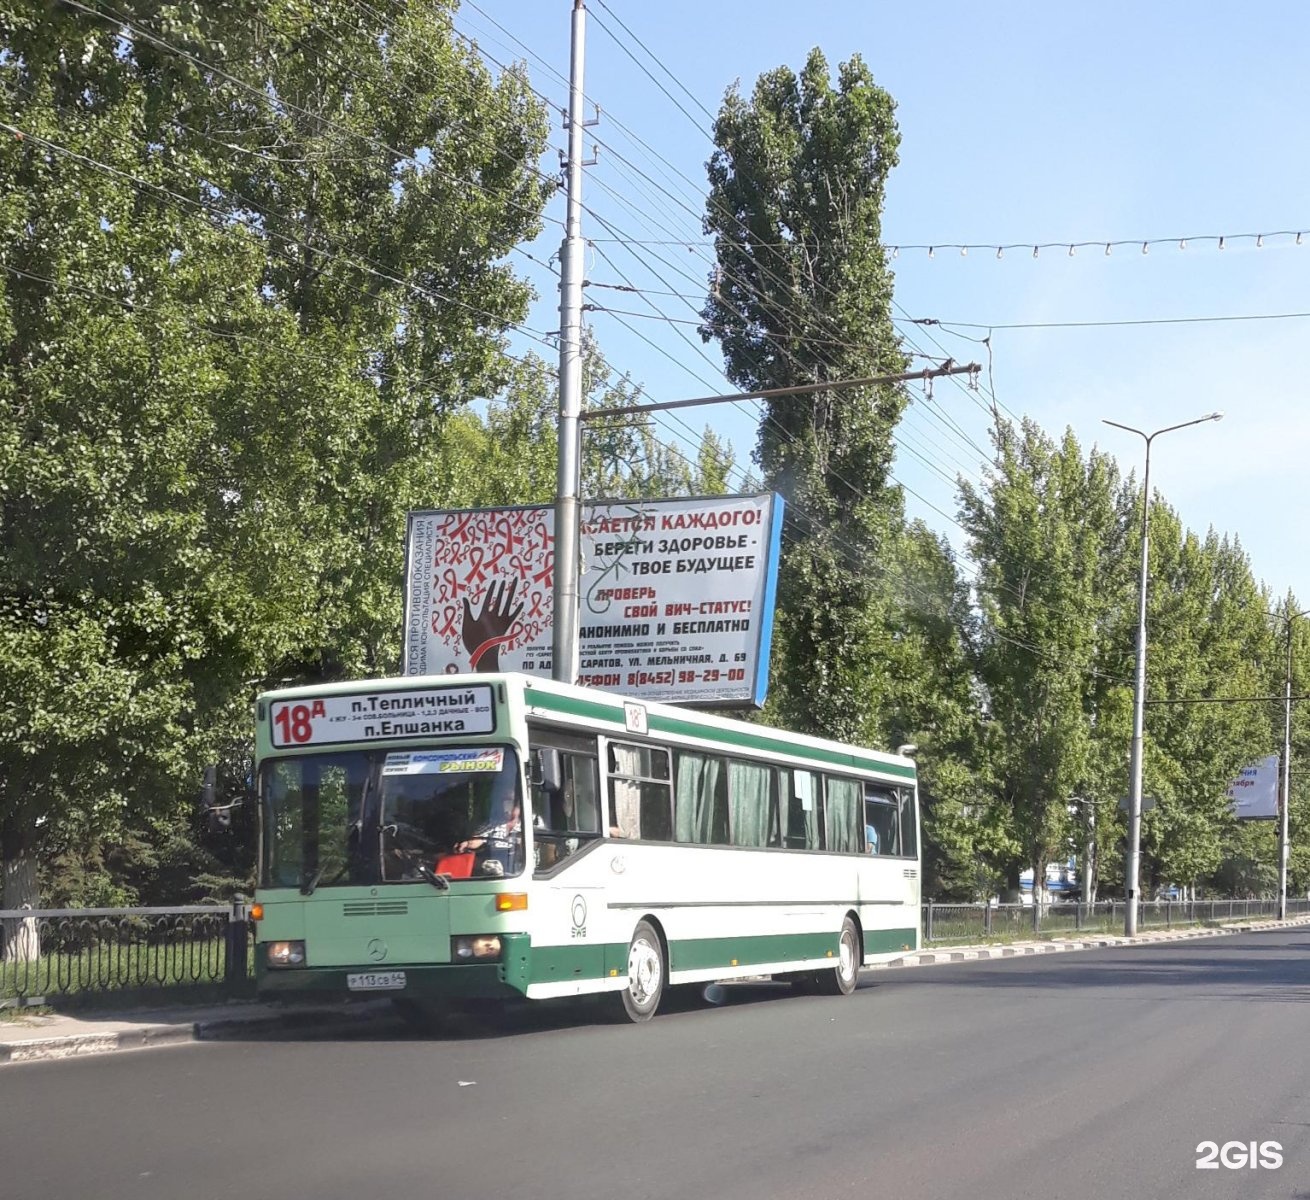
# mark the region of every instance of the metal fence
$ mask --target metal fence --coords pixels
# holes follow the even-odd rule
[[[182,987],[245,988],[252,975],[251,932],[245,903],[227,905],[90,909],[0,910],[0,1007],[39,1004],[53,998]],[[1124,902],[1116,900],[1096,904],[1002,905],[926,903],[922,909],[924,945],[1019,939],[1062,933],[1123,931]],[[1139,929],[1166,928],[1277,916],[1275,900],[1150,901],[1139,905]],[[1310,916],[1310,899],[1287,900],[1287,916]]]
[[[120,991],[209,986],[230,987],[250,977],[250,928],[244,903],[229,905],[88,909],[0,910],[0,1006],[40,1004],[51,998]]]
[[[1090,905],[1057,903],[1040,906],[1016,904],[951,904],[928,902],[922,908],[923,943],[941,944],[993,940],[1007,940],[1066,933],[1123,933],[1126,905],[1119,899]],[[1214,899],[1141,902],[1138,909],[1138,929],[1159,929],[1214,924],[1221,921],[1277,917],[1277,900]],[[1288,917],[1310,915],[1310,899],[1287,899]]]

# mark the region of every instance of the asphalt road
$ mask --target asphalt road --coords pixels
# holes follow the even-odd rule
[[[989,1200],[1040,1198],[1310,1198],[1310,930],[1292,930],[1092,952],[868,973],[852,998],[799,997],[776,985],[736,985],[710,1007],[688,1003],[642,1027],[597,1023],[592,1014],[540,1009],[480,1031],[417,1038],[383,1022],[349,1039],[228,1041],[0,1070],[0,1195],[7,1200],[141,1200],[459,1198],[650,1198],[875,1197]],[[1279,1142],[1282,1167],[1197,1169],[1199,1142]]]

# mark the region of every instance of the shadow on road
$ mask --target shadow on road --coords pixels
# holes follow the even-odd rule
[[[377,1041],[456,1042],[511,1038],[592,1027],[628,1024],[616,994],[537,1001],[521,1001],[420,1014],[373,1000],[360,1004],[357,1011],[290,1019],[280,1028],[230,1026],[214,1030],[201,1038],[208,1041],[299,1042]],[[788,983],[763,980],[675,987],[666,992],[655,1022],[692,1018],[719,1008],[733,1008],[780,1003],[840,1003],[840,998],[808,997],[797,993]],[[863,978],[858,989],[865,992],[883,981]]]

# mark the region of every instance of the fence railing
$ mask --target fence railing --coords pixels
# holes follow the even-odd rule
[[[245,903],[226,905],[92,909],[0,910],[0,1007],[96,993],[208,985],[232,989],[245,986],[251,975],[251,932]],[[924,945],[1020,938],[1058,933],[1123,931],[1124,901],[1112,900],[1096,904],[1004,905],[926,903],[922,912]],[[1139,928],[1167,928],[1277,915],[1275,900],[1150,901],[1139,905]],[[1310,915],[1310,899],[1287,900],[1288,916]]]
[[[228,905],[82,909],[0,909],[0,1006],[43,1003],[46,999],[120,990],[209,985],[227,986],[245,981],[250,973],[250,928],[244,903]]]
[[[1015,904],[954,904],[930,902],[923,905],[922,918],[924,944],[1013,939],[1038,935],[1086,932],[1111,933],[1124,931],[1125,901],[1112,899],[1094,905],[1055,903],[1042,906]],[[1277,917],[1277,900],[1212,899],[1139,902],[1138,929],[1156,929],[1213,924],[1221,921]],[[1287,899],[1287,916],[1310,916],[1310,899]]]

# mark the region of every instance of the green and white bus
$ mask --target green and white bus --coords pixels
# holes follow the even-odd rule
[[[891,958],[919,946],[920,878],[916,772],[912,759],[519,674],[404,677],[269,692],[258,699],[257,757],[261,820],[259,883],[254,910],[260,992],[378,993],[435,1006],[494,997],[534,999],[611,991],[634,1022],[652,1017],[667,986],[766,975],[837,995],[854,990],[860,965]]]

